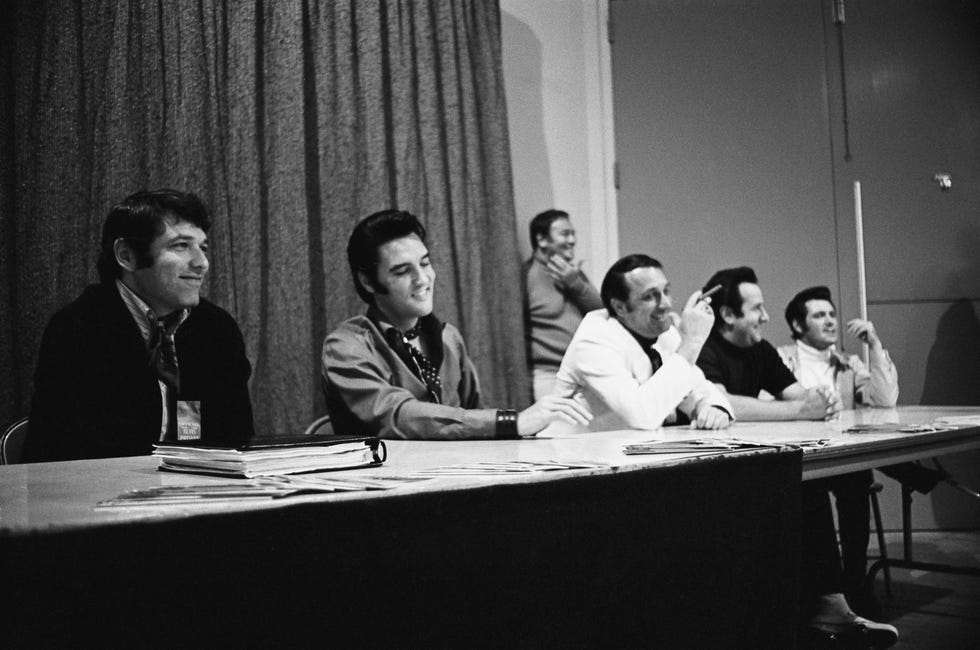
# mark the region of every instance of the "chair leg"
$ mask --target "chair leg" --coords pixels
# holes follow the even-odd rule
[[[913,562],[911,513],[912,505],[912,488],[902,483],[902,515],[903,537],[904,559],[907,562]]]
[[[885,592],[888,597],[892,597],[891,579],[890,570],[888,563],[888,557],[879,503],[876,491],[871,491],[870,496],[875,525],[880,558],[881,558],[885,585]]]

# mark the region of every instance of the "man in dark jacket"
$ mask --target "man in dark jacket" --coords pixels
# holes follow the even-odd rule
[[[87,287],[79,298],[55,314],[44,332],[39,353],[25,455],[32,462],[150,454],[156,441],[202,440],[214,444],[240,444],[253,435],[252,413],[247,383],[251,372],[240,330],[230,314],[199,296],[209,266],[207,233],[211,222],[205,206],[196,195],[168,189],[136,192],[111,209],[104,225],[98,267],[101,283]]]

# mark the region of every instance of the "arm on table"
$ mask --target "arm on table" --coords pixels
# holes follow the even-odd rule
[[[814,420],[828,419],[841,410],[840,398],[834,392],[817,389],[805,389],[798,383],[794,383],[782,391],[775,400],[765,400],[754,397],[727,394],[735,411],[735,416],[744,421]],[[724,390],[724,386],[717,384],[720,390]]]
[[[495,437],[497,413],[494,409],[477,409],[478,391],[475,375],[466,367],[460,385],[466,395],[460,395],[462,403],[475,408],[465,408],[422,401],[406,388],[392,384],[389,379],[391,372],[382,367],[378,357],[361,342],[338,337],[330,336],[324,346],[322,368],[329,388],[365,428],[366,433],[390,438],[451,440],[456,439],[491,439]]]

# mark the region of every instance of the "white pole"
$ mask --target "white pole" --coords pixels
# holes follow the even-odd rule
[[[854,191],[854,203],[857,256],[858,294],[861,319],[867,320],[867,298],[863,228],[863,213],[860,181],[854,181],[853,185]],[[867,343],[863,343],[863,355],[864,363],[868,365],[869,355],[869,349]]]

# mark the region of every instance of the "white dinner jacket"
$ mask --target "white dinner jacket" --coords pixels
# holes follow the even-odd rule
[[[562,431],[605,431],[631,428],[640,429],[655,429],[673,420],[675,409],[679,408],[693,419],[698,405],[704,403],[720,407],[732,414],[733,410],[728,400],[717,387],[706,379],[700,369],[675,353],[681,342],[680,333],[673,327],[659,337],[653,347],[659,352],[664,364],[653,374],[650,359],[632,334],[603,308],[587,314],[578,328],[562,360],[553,394],[578,399],[595,416],[588,427],[561,427]]]

